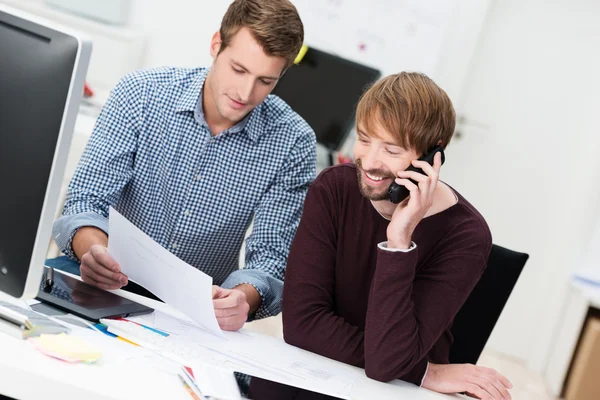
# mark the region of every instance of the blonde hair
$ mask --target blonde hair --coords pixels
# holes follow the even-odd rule
[[[439,143],[445,148],[452,138],[455,129],[456,117],[452,103],[447,94],[428,77],[422,73],[402,72],[384,78],[377,82],[363,94],[357,107],[356,118],[357,124],[367,135],[377,136],[375,127],[378,123],[383,129],[393,136],[398,145],[406,149],[412,149],[421,155]]]
[[[288,0],[236,0],[231,3],[222,20],[220,29],[221,41],[220,53],[229,45],[232,38],[241,28],[245,27],[249,29],[253,37],[260,45],[267,55],[286,58],[286,68],[291,66],[302,46],[304,39],[304,30],[302,22],[295,6]]]

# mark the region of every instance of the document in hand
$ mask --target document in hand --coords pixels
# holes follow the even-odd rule
[[[212,296],[212,278],[194,267],[186,263],[160,245],[111,207],[109,213],[109,237],[108,252],[119,264],[123,273],[132,280],[149,290],[168,304],[179,311],[189,316],[196,324],[212,333],[222,337],[223,333],[218,324],[213,307]]]

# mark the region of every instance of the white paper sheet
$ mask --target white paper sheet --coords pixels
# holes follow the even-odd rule
[[[152,292],[174,308],[187,315],[197,324],[210,332],[222,337],[223,333],[218,324],[213,307],[212,296],[212,278],[178,258],[160,245],[111,207],[109,213],[109,237],[108,252],[119,264],[123,273],[133,280]]]
[[[357,380],[363,376],[362,370],[309,352],[290,345],[281,340],[244,329],[234,332],[224,332],[224,339],[216,338],[202,329],[194,326],[193,323],[156,311],[155,316],[155,328],[171,333],[170,338],[184,343],[192,349],[200,347],[213,350],[215,359],[219,359],[219,364],[225,368],[281,383],[291,385],[321,393],[348,399]],[[198,357],[199,362],[206,361]]]
[[[192,365],[192,370],[194,374],[195,380],[203,395],[207,398],[212,398],[221,400],[241,400],[241,396],[238,387],[237,382],[232,371],[201,362],[197,362]]]

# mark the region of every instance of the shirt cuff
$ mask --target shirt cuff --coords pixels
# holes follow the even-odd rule
[[[95,227],[104,231],[108,236],[108,218],[102,216],[93,212],[85,212],[81,213],[62,216],[53,224],[52,236],[57,245],[62,252],[71,258],[78,261],[76,256],[72,248],[72,240],[76,232],[82,227],[88,226]]]
[[[243,284],[251,284],[258,292],[262,300],[260,307],[254,314],[248,316],[248,322],[257,319],[265,318],[279,314],[282,308],[283,285],[283,281],[272,276],[266,272],[258,269],[240,269],[230,274],[221,286],[228,289],[232,289],[236,286]]]
[[[378,247],[383,250],[391,252],[409,252],[413,250],[417,247],[415,243],[411,241],[411,245],[409,249],[404,249],[390,248],[388,247],[388,243],[389,242],[385,241],[378,244]]]
[[[426,376],[428,371],[429,366],[429,362],[428,361],[426,368],[426,369],[420,384],[421,385],[418,385],[422,387]]]

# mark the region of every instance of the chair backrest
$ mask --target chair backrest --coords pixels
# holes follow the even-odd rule
[[[454,338],[450,351],[449,359],[451,363],[476,363],[514,287],[529,256],[528,254],[516,252],[493,244],[488,260],[488,264],[481,278],[457,314],[450,330]]]

